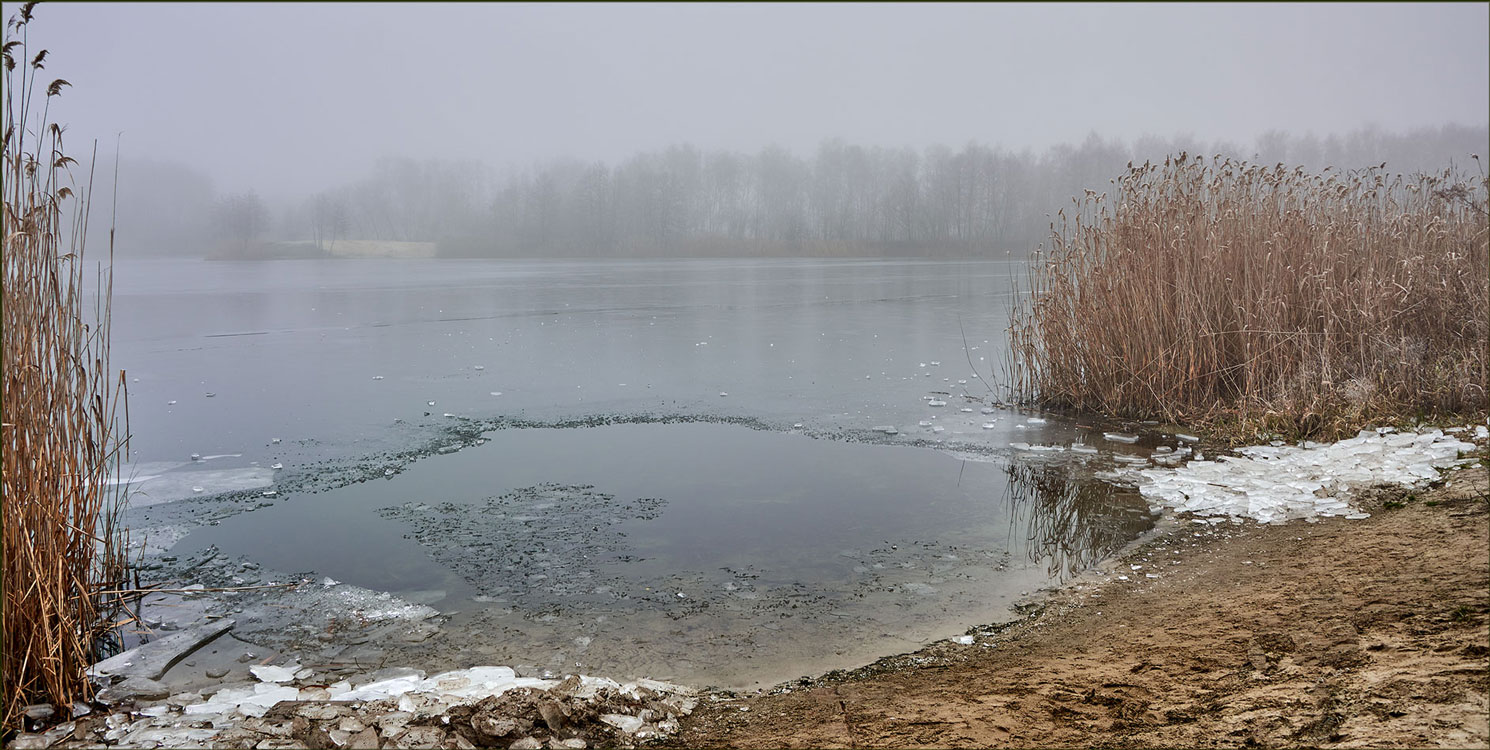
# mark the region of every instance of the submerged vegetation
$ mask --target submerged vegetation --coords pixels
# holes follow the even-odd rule
[[[83,256],[90,189],[74,193],[70,171],[77,163],[62,153],[62,127],[47,120],[49,105],[68,83],[58,78],[43,88],[36,77],[44,68],[46,50],[32,56],[24,40],[33,11],[30,3],[6,24],[5,55],[3,348],[3,410],[3,693],[5,734],[20,727],[25,705],[46,702],[62,708],[92,696],[85,672],[116,631],[127,564],[123,532],[118,522],[123,490],[109,482],[128,437],[119,409],[124,403],[124,377],[109,370],[110,272],[100,269],[96,288],[88,288]]]
[[[1487,407],[1487,340],[1490,336],[1486,179],[1466,180],[1453,170],[1407,177],[1389,175],[1380,167],[1340,174],[1261,166],[1217,157],[1211,161],[1182,154],[1163,163],[1131,166],[1110,195],[1089,192],[1062,211],[1051,228],[1051,244],[1032,256],[1028,295],[1010,318],[1012,389],[1022,399],[1051,407],[1201,426],[1241,439],[1267,433],[1296,437],[1337,437],[1369,422],[1484,414]]]

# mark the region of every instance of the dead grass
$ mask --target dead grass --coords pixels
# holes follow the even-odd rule
[[[1486,197],[1488,180],[1466,181],[1451,169],[1435,175],[1390,176],[1380,167],[1340,175],[1181,155],[1164,163],[1131,166],[1110,195],[1089,193],[1059,214],[1049,247],[1032,258],[1028,294],[1011,318],[1011,388],[1018,398],[1050,407],[1197,426],[1224,437],[1337,437],[1368,423],[1485,415],[1487,407],[1487,340],[1490,336]]]
[[[7,735],[21,724],[20,710],[30,702],[53,703],[64,718],[73,701],[92,697],[84,671],[101,653],[120,616],[121,595],[104,592],[124,588],[127,567],[122,529],[117,524],[123,500],[120,488],[109,483],[127,440],[124,375],[108,369],[111,274],[100,266],[96,286],[88,287],[83,255],[91,179],[76,193],[72,171],[78,164],[62,152],[62,128],[47,121],[49,105],[67,83],[59,79],[40,89],[37,76],[44,68],[45,50],[32,56],[26,44],[26,28],[33,14],[30,3],[7,23],[4,47],[5,80],[3,306],[3,478],[3,679],[4,725]]]

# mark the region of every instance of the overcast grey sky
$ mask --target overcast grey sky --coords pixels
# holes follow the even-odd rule
[[[177,159],[210,173],[224,192],[250,189],[274,196],[309,193],[359,176],[380,156],[471,157],[496,165],[525,164],[565,155],[609,161],[675,143],[751,151],[775,142],[805,154],[829,136],[867,145],[960,145],[970,140],[1017,149],[1081,140],[1091,130],[1111,138],[1181,133],[1248,144],[1263,130],[1343,132],[1372,123],[1391,131],[1448,123],[1483,125],[1490,110],[1490,4],[1155,5],[783,4],[689,5],[43,3],[31,28],[31,49],[50,48],[46,74],[73,82],[54,110],[69,127],[71,151],[99,136],[103,151],[121,130],[125,156]],[[6,2],[7,19],[20,7]]]

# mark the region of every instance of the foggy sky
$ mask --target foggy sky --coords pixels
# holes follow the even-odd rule
[[[51,50],[43,78],[67,78],[73,85],[53,108],[77,154],[95,137],[106,152],[120,130],[125,157],[179,160],[209,173],[222,191],[256,190],[267,196],[299,196],[357,178],[380,156],[468,158],[518,167],[562,156],[609,161],[676,143],[753,152],[773,142],[807,155],[826,137],[880,146],[960,145],[971,140],[1018,150],[1081,140],[1090,132],[1127,140],[1148,133],[1250,144],[1265,129],[1337,134],[1371,124],[1393,132],[1444,124],[1483,125],[1490,108],[1490,14],[1485,3],[1449,5],[856,5],[189,4],[41,4],[31,29],[31,48]],[[6,19],[20,7],[6,2]]]

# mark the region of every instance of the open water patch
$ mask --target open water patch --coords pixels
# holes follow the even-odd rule
[[[966,461],[940,450],[836,440],[706,421],[603,421],[592,426],[507,427],[478,433],[463,424],[455,451],[433,451],[386,474],[371,458],[368,472],[338,473],[340,486],[292,494],[193,531],[175,553],[216,547],[226,559],[245,560],[304,579],[330,579],[428,605],[441,612],[428,636],[377,645],[377,660],[439,669],[502,662],[533,674],[574,671],[753,688],[810,672],[843,667],[956,634],[970,624],[1010,619],[1010,605],[1127,542],[1153,524],[1146,504],[1133,490],[1067,491],[1086,482],[1079,464],[1064,475],[1049,467],[1032,474],[1001,460]]]

